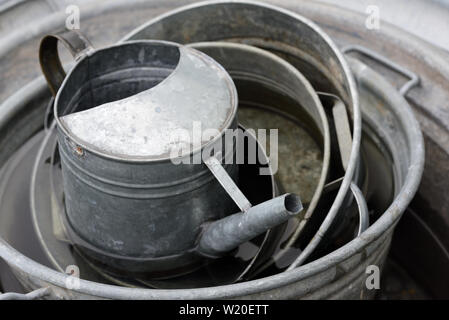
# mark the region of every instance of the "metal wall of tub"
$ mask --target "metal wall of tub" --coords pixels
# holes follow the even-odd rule
[[[207,297],[211,298],[216,297],[228,297],[230,296],[251,293],[255,290],[260,292],[256,293],[259,296],[264,293],[267,294],[272,297],[277,297],[273,292],[262,292],[265,290],[272,290],[277,292],[277,286],[285,285],[292,282],[292,285],[288,285],[286,289],[292,286],[295,290],[293,292],[290,290],[284,290],[285,297],[289,297],[301,295],[301,288],[304,294],[304,289],[309,292],[310,287],[306,285],[299,286],[299,282],[295,283],[297,281],[304,278],[304,277],[311,276],[311,280],[305,282],[317,283],[321,284],[325,283],[327,278],[329,281],[329,277],[323,276],[326,274],[316,274],[312,276],[311,273],[313,269],[309,269],[305,267],[317,268],[314,270],[322,271],[326,270],[328,276],[333,279],[337,273],[334,267],[329,268],[329,263],[323,263],[323,258],[313,263],[295,270],[295,271],[299,271],[303,268],[302,273],[293,272],[289,272],[284,274],[262,279],[264,282],[255,284],[259,281],[255,281],[249,282],[253,285],[251,287],[247,287],[249,283],[244,283],[232,286],[227,287],[226,294],[222,292],[225,287],[223,287],[194,290],[189,293],[181,290],[180,291],[172,292],[176,296],[171,296],[170,292],[168,292],[161,290],[156,292],[148,291],[144,291],[140,293],[145,293],[143,298],[148,297],[158,297],[162,298],[168,294],[168,297],[172,297],[178,296],[183,297],[195,297],[199,298],[203,297]],[[384,235],[367,248],[373,249],[375,247],[379,248],[378,246],[383,243],[381,252],[385,252],[385,243],[379,240],[384,240],[385,235]],[[92,293],[99,292],[97,291],[102,288],[95,287],[87,288],[88,289],[86,293]],[[349,262],[348,260],[349,265],[353,265],[354,262],[359,262],[358,260],[363,257],[360,256],[357,258],[352,257]],[[111,292],[105,296],[113,297],[119,292],[117,292]],[[360,243],[367,245],[366,240],[374,240],[370,237],[369,237]],[[342,250],[338,250],[330,255],[337,255]],[[134,297],[134,294],[127,292],[131,295],[127,297]],[[317,266],[316,264],[321,261],[321,263]],[[208,296],[203,296],[206,292]],[[400,215],[397,213],[396,218]],[[316,281],[318,277],[320,281]],[[290,276],[294,274],[297,276]],[[81,288],[83,288],[83,281]],[[382,259],[375,260],[381,261]],[[300,277],[297,277],[299,273]],[[57,280],[62,280],[60,279],[54,279]],[[337,283],[338,285],[338,281],[333,284]],[[396,219],[391,219],[394,221]],[[375,256],[373,254],[371,257]],[[360,238],[363,240],[363,237]],[[330,261],[332,262],[332,258]],[[63,275],[59,275],[63,277]],[[419,179],[419,173],[418,176]]]
[[[416,190],[422,173],[424,152],[421,134],[417,123],[407,103],[399,93],[379,75],[359,62],[351,59],[351,65],[356,78],[361,95],[361,103],[364,117],[373,128],[377,127],[383,130],[380,136],[374,138],[382,142],[391,154],[397,154],[394,166],[398,172],[395,176],[398,193],[394,201],[372,226],[359,237],[328,255],[291,271],[260,279],[226,286],[186,290],[166,290],[134,289],[107,285],[81,280],[79,289],[70,290],[66,289],[65,282],[68,276],[39,264],[23,255],[10,246],[2,239],[0,243],[0,255],[12,268],[27,290],[48,287],[52,289],[48,297],[57,298],[97,298],[146,299],[151,298],[168,299],[250,298],[366,298],[372,295],[373,291],[368,292],[365,287],[366,267],[371,264],[381,265],[386,257],[394,227]],[[10,104],[10,109],[19,114],[24,108],[37,108],[38,104],[19,104]],[[46,88],[43,82],[40,86],[28,93],[36,96]]]
[[[447,78],[448,74],[446,53],[438,50],[424,41],[382,21],[382,29],[374,32],[363,27],[367,16],[334,6],[313,1],[303,1],[299,7],[297,0],[271,0],[270,2],[300,13],[318,23],[339,44],[357,43],[378,51],[387,57],[397,61],[420,75],[422,85],[415,88],[407,94],[407,99],[413,106],[426,138],[426,167],[419,196],[426,204],[419,213],[426,223],[431,222],[425,229],[435,231],[441,243],[447,244],[447,219],[443,221],[447,201],[444,177],[441,170],[447,167],[447,149],[439,149],[437,143],[448,141],[440,123],[446,121],[443,116],[434,116],[443,111],[447,104],[448,86]],[[5,159],[31,134],[41,126],[48,95],[45,89],[41,90],[41,98],[29,94],[39,81],[28,83],[40,73],[35,53],[41,35],[64,27],[66,16],[63,10],[50,16],[40,19],[39,24],[25,24],[9,33],[7,38],[0,39],[2,60],[1,66],[9,76],[4,79],[0,94],[3,104],[0,109],[1,127],[1,146],[0,163],[3,165]],[[92,0],[88,7],[81,6],[83,31],[87,28],[89,36],[97,43],[109,43],[116,40],[131,28],[160,13],[190,1],[167,0],[161,1],[121,0],[107,3]],[[412,276],[429,281],[431,289],[436,284],[444,286],[439,272],[434,271],[435,262],[430,259],[422,262],[428,261],[429,272],[422,273],[422,267],[413,263],[403,264],[408,267],[421,268]],[[23,87],[20,95],[12,96],[24,106],[27,99],[37,99],[26,109],[11,108],[13,101],[5,99]],[[382,75],[399,85],[404,81],[400,77],[386,69],[379,68]],[[408,242],[413,234],[402,221],[400,225]],[[419,246],[435,259],[440,256],[421,242]],[[408,251],[412,263],[419,255],[416,250]],[[409,246],[409,242],[404,246],[397,246],[398,252],[401,256]],[[426,7],[426,1],[413,3],[419,9]],[[100,24],[106,29],[95,27]],[[428,237],[435,239],[435,233]],[[40,82],[41,87],[45,87],[44,83]],[[22,125],[15,125],[19,120]],[[13,125],[4,126],[7,122]],[[5,131],[8,126],[11,130]]]

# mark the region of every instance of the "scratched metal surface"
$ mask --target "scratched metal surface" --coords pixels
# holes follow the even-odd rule
[[[229,75],[219,64],[199,51],[186,47],[179,47],[179,50],[173,51],[173,62],[170,70],[165,71],[165,77],[155,86],[131,96],[87,109],[61,116],[61,125],[65,126],[70,134],[103,153],[129,157],[136,157],[152,160],[166,158],[172,155],[184,155],[192,152],[218,137],[233,119],[237,105],[237,98],[235,88]],[[157,55],[159,51],[150,46],[141,48],[139,54],[143,58],[145,51],[153,52],[156,57],[153,68],[154,76],[161,74]],[[192,140],[196,135],[200,135],[199,141]],[[167,47],[174,47],[170,44],[166,44]],[[165,56],[166,60],[168,54],[164,51]],[[156,43],[157,48],[162,45]]]

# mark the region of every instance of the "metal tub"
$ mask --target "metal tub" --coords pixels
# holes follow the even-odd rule
[[[371,227],[360,236],[342,247],[319,259],[290,271],[264,278],[227,286],[186,290],[161,290],[133,289],[106,285],[80,280],[80,288],[73,290],[65,289],[68,276],[39,264],[23,255],[2,240],[0,244],[0,256],[9,264],[23,284],[30,290],[44,286],[52,288],[50,298],[110,298],[133,299],[193,299],[234,298],[366,298],[373,295],[375,291],[368,291],[365,286],[366,266],[373,264],[381,266],[386,257],[394,228],[417,189],[423,169],[424,153],[422,138],[418,125],[407,103],[401,95],[379,75],[360,63],[351,59],[351,67],[357,81],[363,115],[370,127],[383,130],[365,131],[366,135],[374,135],[373,139],[380,141],[391,156],[396,172],[393,178],[397,187],[394,200]],[[16,116],[25,110],[37,110],[42,107],[37,103],[23,101],[17,97],[24,94],[29,97],[45,96],[45,85],[42,80],[38,80],[4,103],[1,110],[8,110],[1,115],[2,130],[10,118]],[[372,134],[379,131],[380,135]]]
[[[365,284],[367,266],[373,264],[381,266],[386,257],[394,228],[417,189],[423,168],[424,156],[422,137],[417,123],[406,101],[395,89],[376,73],[359,62],[350,60],[362,96],[361,104],[364,116],[371,127],[377,125],[387,136],[374,137],[384,145],[390,153],[397,155],[394,166],[399,174],[394,178],[398,191],[393,202],[374,224],[359,237],[335,251],[317,260],[284,273],[252,281],[226,286],[185,290],[162,290],[136,289],[107,285],[81,280],[79,289],[70,290],[66,289],[67,275],[44,266],[21,254],[2,239],[0,243],[0,255],[10,266],[28,290],[44,287],[52,288],[50,298],[95,298],[136,299],[193,299],[238,298],[278,299],[285,298],[347,298],[356,299],[372,297],[376,290],[368,291]],[[31,105],[16,104],[9,107],[17,113]],[[40,90],[26,90],[36,95],[45,90],[45,84],[41,81]],[[386,130],[385,122],[396,125],[400,130]]]

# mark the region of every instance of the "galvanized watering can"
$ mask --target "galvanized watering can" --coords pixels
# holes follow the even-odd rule
[[[303,209],[298,195],[285,194],[253,207],[236,185],[238,166],[235,162],[224,164],[226,159],[235,159],[238,146],[234,145],[223,152],[215,152],[218,147],[228,146],[223,136],[227,129],[237,129],[237,93],[230,76],[217,62],[195,49],[164,41],[134,41],[94,50],[83,35],[72,31],[68,33],[47,36],[41,41],[40,60],[43,72],[54,97],[54,117],[58,132],[58,141],[63,177],[65,209],[63,220],[68,238],[85,255],[115,272],[143,273],[162,278],[189,272],[201,265],[209,258],[219,257],[247,241],[288,219]],[[213,134],[196,144],[182,139],[173,139],[172,132],[193,128],[196,123],[213,130]],[[62,42],[75,57],[76,64],[66,76],[61,65],[57,49],[58,40]],[[174,155],[170,151],[174,145],[179,152]],[[187,153],[183,147],[191,147]]]

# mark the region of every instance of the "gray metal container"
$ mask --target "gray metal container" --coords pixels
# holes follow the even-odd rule
[[[66,289],[67,275],[49,268],[27,257],[9,245],[3,238],[0,242],[0,256],[8,263],[28,291],[45,286],[51,288],[51,298],[120,298],[124,299],[169,298],[174,299],[211,298],[365,298],[373,295],[375,290],[368,292],[365,286],[366,266],[370,264],[382,264],[387,254],[394,227],[416,191],[422,173],[424,157],[422,137],[417,123],[405,99],[390,85],[384,79],[364,65],[351,60],[351,66],[357,80],[361,96],[361,103],[364,119],[368,119],[375,129],[364,133],[372,136],[381,144],[385,144],[387,152],[398,154],[393,165],[401,174],[394,177],[397,188],[394,201],[375,223],[359,237],[335,251],[313,262],[284,273],[261,279],[233,285],[191,290],[156,290],[134,289],[99,284],[81,280],[79,289],[71,290]],[[21,115],[31,110],[35,111],[43,109],[40,97],[46,97],[46,86],[43,79],[38,79],[9,99],[2,106],[1,122],[3,130],[12,119],[20,119]],[[277,13],[282,12],[283,20],[299,24],[305,20],[309,26],[311,22],[291,12],[269,6],[252,3],[244,3],[245,8],[252,6],[268,8]],[[231,2],[218,5],[227,13],[238,12],[240,3]],[[24,142],[24,137],[13,142],[10,138],[5,145],[12,146]],[[35,128],[42,122],[37,116],[30,118]],[[196,6],[212,6],[216,4],[204,3],[187,8],[194,11]],[[28,126],[21,129],[31,136],[32,130]],[[287,23],[284,32],[290,32],[294,28]],[[237,6],[236,10],[226,10],[228,6]],[[312,24],[312,29],[322,33],[319,28]],[[19,128],[20,124],[11,124],[11,128]],[[194,24],[195,20],[183,19]],[[241,19],[243,23],[251,19]],[[372,132],[379,132],[378,137]],[[184,8],[175,12],[183,12]],[[217,23],[213,18],[211,22]],[[311,6],[304,4],[307,8]]]
[[[157,290],[128,288],[81,280],[79,289],[68,289],[66,283],[71,280],[68,275],[43,265],[26,256],[14,248],[4,239],[0,238],[0,255],[9,265],[26,290],[33,290],[44,287],[49,287],[48,298],[81,299],[103,298],[122,299],[205,299],[222,298],[271,299],[304,298],[327,299],[363,299],[371,297],[375,294],[375,290],[367,290],[365,283],[367,266],[373,264],[381,266],[386,259],[394,228],[418,187],[424,164],[424,153],[422,137],[416,119],[404,98],[378,74],[365,65],[352,59],[351,64],[362,97],[361,102],[365,123],[372,129],[363,133],[371,136],[389,153],[398,155],[392,164],[397,174],[392,177],[397,190],[393,201],[377,220],[362,235],[335,251],[314,261],[287,272],[237,284],[215,287],[184,290]],[[35,83],[17,94],[38,97],[47,91],[45,80],[39,79]],[[40,107],[32,104],[33,99],[24,104],[15,98],[5,104],[12,113],[19,114],[25,109]]]
[[[59,149],[63,175],[66,213],[65,224],[69,238],[88,255],[114,269],[130,272],[146,272],[170,270],[182,273],[201,263],[200,258],[193,250],[204,222],[216,220],[236,211],[234,203],[204,163],[194,163],[194,159],[215,143],[222,143],[219,135],[189,153],[180,155],[176,160],[182,162],[176,166],[170,154],[140,154],[145,145],[125,147],[126,155],[112,151],[100,143],[110,143],[111,137],[107,136],[95,145],[90,141],[86,141],[80,134],[93,131],[95,136],[100,135],[100,130],[106,124],[86,123],[84,117],[73,123],[75,113],[131,96],[148,89],[153,99],[159,102],[150,116],[157,119],[157,123],[141,124],[147,126],[162,126],[155,129],[166,134],[163,127],[172,119],[165,118],[174,113],[189,126],[188,119],[203,121],[203,126],[213,125],[223,134],[224,130],[237,128],[237,95],[231,78],[216,62],[196,50],[171,43],[159,41],[142,41],[116,45],[94,51],[80,34],[71,33],[63,36],[58,36],[58,40],[77,48],[77,62],[58,89],[57,78],[59,70],[55,69],[53,60],[55,37],[50,36],[43,39],[41,49],[42,66],[50,85],[56,93],[54,112],[58,130]],[[144,115],[136,114],[126,123],[133,105],[128,108],[120,106],[118,120],[110,117],[113,109],[108,109],[105,116],[107,125],[112,121],[124,121],[117,130],[123,135],[135,132],[134,128]],[[216,79],[221,79],[227,93],[206,96],[202,104],[197,96],[203,95],[204,85],[211,86]],[[204,122],[210,111],[208,105],[224,108],[227,113],[221,123]],[[197,70],[189,70],[190,59],[197,59],[208,67]],[[224,167],[233,179],[237,178],[238,166],[230,163]],[[210,66],[217,75],[209,83],[201,84],[196,79],[204,81]],[[185,92],[174,92],[176,85],[182,85]],[[197,111],[189,113],[189,104]],[[167,141],[161,135],[159,145]],[[234,155],[234,147],[225,151]],[[150,136],[147,140],[156,140],[158,136]]]

